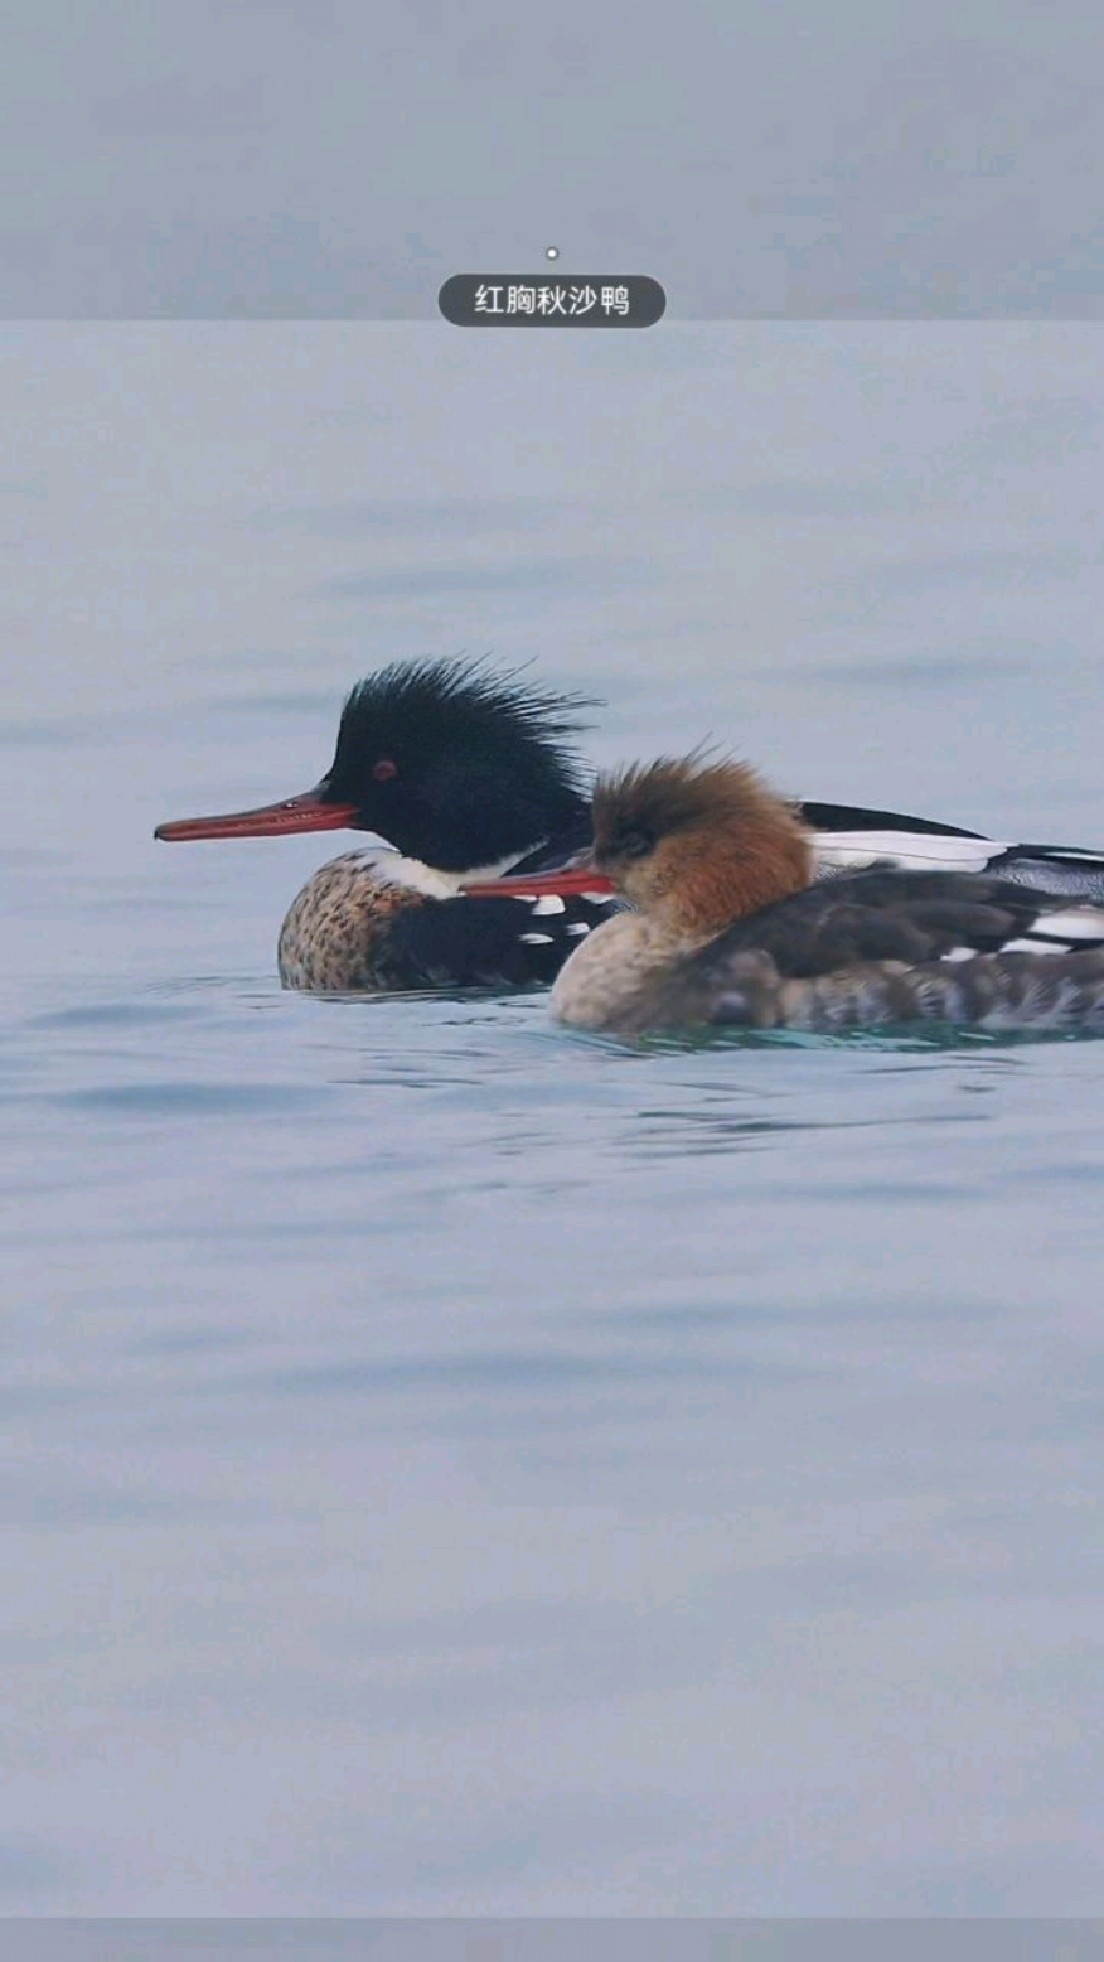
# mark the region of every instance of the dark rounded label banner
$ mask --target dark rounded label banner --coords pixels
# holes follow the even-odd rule
[[[667,298],[658,281],[646,276],[568,275],[542,273],[538,275],[455,275],[446,281],[439,292],[439,310],[450,323],[465,327],[517,327],[642,328],[654,325],[664,314]]]

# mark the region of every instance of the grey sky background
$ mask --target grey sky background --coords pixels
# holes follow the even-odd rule
[[[545,246],[558,245],[564,270],[652,273],[668,287],[670,316],[1099,316],[1104,302],[1104,242],[1099,169],[1104,40],[1096,7],[1003,0],[842,0],[746,6],[723,0],[624,9],[564,0],[545,12],[492,0],[456,7],[434,0],[163,0],[144,9],[124,0],[11,0],[4,6],[0,120],[7,163],[0,179],[0,311],[11,317],[432,317],[441,281],[454,271],[539,270]]]

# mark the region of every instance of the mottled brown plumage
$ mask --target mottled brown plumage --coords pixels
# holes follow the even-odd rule
[[[960,963],[926,962],[913,967],[894,961],[869,962],[809,979],[786,979],[766,951],[738,954],[732,959],[725,993],[709,1001],[705,1022],[762,1029],[783,1027],[824,1032],[930,1023],[1003,1030],[1104,1032],[1104,951],[1097,949],[1055,958],[1025,953],[982,955]],[[642,1029],[656,1026],[651,1012],[636,1025]]]
[[[388,883],[379,870],[377,853],[354,851],[331,860],[314,873],[297,895],[282,925],[278,943],[278,961],[281,983],[288,989],[340,993],[374,989],[377,985],[375,962],[380,939],[395,915],[407,907],[425,905],[425,895],[414,888]]]
[[[553,1012],[572,1026],[621,1033],[717,1025],[833,1030],[937,1021],[986,1027],[1104,1029],[1104,908],[1062,903],[1019,884],[984,874],[871,869],[815,884],[810,839],[791,807],[743,765],[691,758],[635,768],[601,782],[596,792],[594,868],[635,906],[595,931],[560,972],[552,995]],[[531,886],[537,897],[556,891],[557,873]]]

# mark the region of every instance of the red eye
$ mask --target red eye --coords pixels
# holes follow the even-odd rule
[[[382,758],[373,766],[372,775],[377,782],[384,782],[394,779],[398,774],[398,766],[391,758]]]

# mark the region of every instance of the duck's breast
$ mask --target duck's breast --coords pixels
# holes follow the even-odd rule
[[[313,992],[338,993],[374,990],[378,985],[375,972],[375,952],[392,918],[402,909],[423,903],[427,895],[416,887],[388,878],[375,851],[353,851],[328,862],[310,877],[293,902],[281,927],[278,945],[279,975],[284,988]]]

